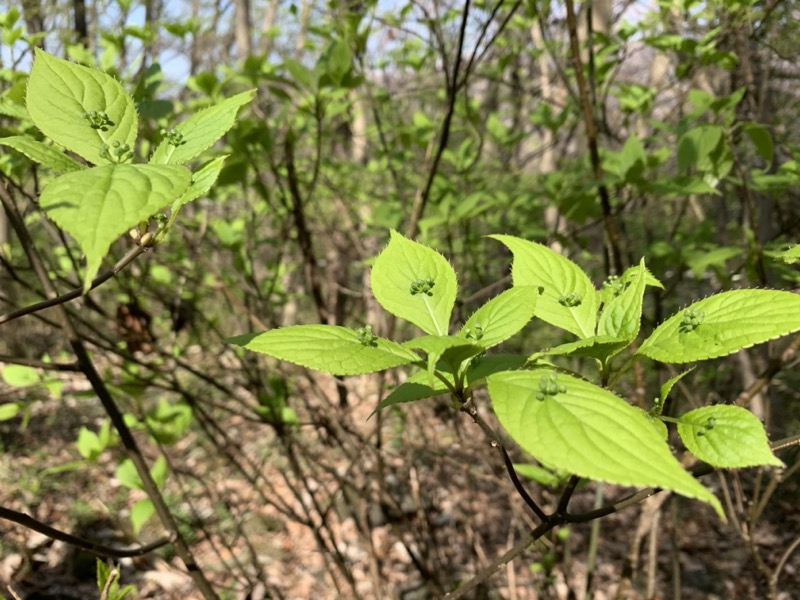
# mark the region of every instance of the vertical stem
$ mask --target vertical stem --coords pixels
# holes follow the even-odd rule
[[[580,46],[577,31],[577,22],[573,0],[566,0],[567,19],[571,48],[572,61],[579,93],[591,162],[595,178],[598,183],[598,188],[611,261],[617,275],[621,275],[624,269],[623,265],[617,224],[612,213],[608,188],[602,181],[603,177],[603,169],[600,161],[594,112],[580,54]]]

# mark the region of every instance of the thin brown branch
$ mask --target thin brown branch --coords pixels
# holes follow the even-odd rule
[[[497,434],[493,429],[479,414],[476,406],[471,402],[466,402],[461,406],[460,410],[470,416],[473,420],[483,431],[489,440],[491,445],[499,451],[502,457],[509,476],[515,488],[524,501],[542,522],[548,522],[549,518],[533,499],[529,495],[520,481],[514,469],[513,464],[501,440]]]
[[[419,189],[414,201],[407,230],[407,237],[412,239],[417,236],[419,223],[424,214],[438,170],[441,159],[447,147],[453,117],[455,113],[455,106],[458,90],[459,74],[460,70],[469,14],[470,0],[466,0],[463,12],[452,77],[446,77],[448,104],[442,127],[438,146],[433,158],[424,187]]]
[[[13,364],[51,371],[72,372],[80,371],[80,367],[75,363],[52,363],[39,360],[0,354],[0,363]]]
[[[77,331],[67,309],[62,303],[58,303],[57,308],[63,327],[81,370],[90,383],[118,434],[128,457],[132,461],[141,480],[145,491],[152,502],[159,520],[172,537],[173,546],[177,555],[181,558],[196,586],[206,600],[218,600],[219,597],[196,562],[188,544],[178,528],[177,523],[169,509],[165,499],[151,475],[149,467],[117,404],[90,357],[80,335]],[[47,270],[30,236],[23,219],[5,186],[0,184],[0,201],[46,296],[52,299],[57,297],[56,291],[48,275]]]
[[[17,523],[27,528],[38,532],[52,539],[61,541],[101,557],[115,558],[138,557],[149,553],[172,542],[171,538],[166,536],[146,545],[128,549],[113,548],[64,532],[39,521],[28,514],[0,506],[0,518]]]
[[[620,245],[620,237],[616,221],[612,212],[608,188],[602,181],[604,175],[600,158],[595,118],[591,95],[583,70],[577,27],[577,20],[573,0],[566,0],[567,22],[569,33],[571,53],[583,116],[591,162],[598,189],[608,242],[611,261],[617,275],[621,275],[624,270]]]
[[[291,208],[306,275],[317,312],[322,323],[330,323],[331,318],[322,291],[321,279],[317,265],[313,241],[306,220],[303,195],[300,190],[298,178],[294,162],[294,145],[291,131],[286,136],[284,144],[287,179],[292,204]]]
[[[571,514],[561,513],[557,510],[535,529],[530,533],[523,537],[521,541],[478,573],[473,578],[453,592],[444,597],[448,600],[458,600],[489,578],[506,564],[524,552],[531,544],[556,527],[567,523],[586,523],[619,511],[639,503],[649,497],[662,491],[660,488],[650,487],[638,491],[612,504],[582,514]],[[776,441],[770,445],[773,451],[780,450],[800,444],[800,435]],[[690,471],[694,477],[701,477],[716,471],[713,467],[705,464],[700,464]]]
[[[798,334],[790,343],[780,356],[770,361],[768,365],[755,381],[735,399],[734,404],[738,406],[745,406],[770,383],[773,378],[783,369],[786,364],[793,360],[800,346],[800,334]]]
[[[83,295],[83,287],[78,287],[66,293],[48,299],[10,312],[0,316],[0,325],[26,315],[34,313],[55,306],[66,303]],[[144,246],[135,246],[128,251],[112,268],[93,279],[89,290],[94,289],[115,276],[138,257],[148,251],[151,248]],[[0,185],[0,193],[5,193],[5,190]]]

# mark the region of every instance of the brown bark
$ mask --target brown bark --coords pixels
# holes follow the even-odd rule
[[[249,0],[234,0],[235,26],[235,30],[236,52],[239,59],[245,59],[252,53],[251,32],[250,5]]]

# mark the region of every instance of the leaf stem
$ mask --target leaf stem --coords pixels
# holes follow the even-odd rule
[[[547,523],[551,520],[538,505],[529,495],[520,481],[515,471],[509,455],[497,433],[492,428],[480,415],[477,408],[473,402],[467,402],[462,405],[460,410],[470,416],[473,420],[484,432],[489,439],[492,446],[496,448],[502,457],[508,474],[515,488],[524,501],[540,520],[543,524]]]

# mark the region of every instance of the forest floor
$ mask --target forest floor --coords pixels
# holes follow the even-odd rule
[[[496,461],[487,458],[487,444],[474,424],[462,420],[458,437],[452,437],[452,420],[437,417],[432,408],[410,407],[402,444],[386,444],[383,450],[388,468],[412,475],[411,485],[398,493],[411,497],[411,507],[400,521],[375,517],[366,537],[357,516],[335,513],[325,522],[325,535],[331,535],[354,580],[349,584],[337,576],[318,546],[319,531],[288,518],[238,474],[202,452],[198,434],[191,434],[169,450],[173,469],[192,471],[200,486],[168,489],[168,497],[193,535],[191,540],[196,557],[225,599],[240,600],[275,597],[295,600],[356,597],[419,600],[441,596],[427,584],[410,552],[441,554],[421,557],[423,563],[452,570],[450,581],[464,580],[515,544],[522,532],[535,524],[511,489]],[[669,598],[688,600],[769,598],[765,573],[777,571],[775,600],[800,599],[800,550],[790,552],[800,538],[800,487],[797,476],[780,485],[751,533],[741,518],[758,477],[755,471],[708,477],[703,481],[720,497],[723,483],[740,514],[724,523],[704,504],[664,493],[603,519],[595,533],[597,546],[588,597],[595,600]],[[126,511],[142,493],[129,491],[114,477],[119,453],[107,452],[96,465],[71,469],[70,465],[79,458],[74,442],[81,425],[91,424],[76,406],[65,402],[40,403],[24,429],[17,420],[0,423],[0,506],[28,513],[44,523],[110,544],[132,542]],[[0,597],[24,600],[88,600],[98,598],[93,557],[13,523],[0,520]],[[561,529],[501,569],[473,597],[515,600],[584,598],[589,570],[592,523]],[[122,560],[122,581],[138,588],[129,598],[199,599],[179,560],[163,549],[143,558]],[[294,508],[317,489],[336,497],[335,481],[320,476],[298,497],[281,461],[265,460],[262,466],[272,502],[278,497]],[[261,424],[233,416],[223,427],[256,456],[265,456],[272,441]],[[579,487],[570,505],[572,512],[591,510],[600,495],[596,484]],[[553,506],[558,497],[531,482],[528,486],[545,506]],[[604,485],[601,500],[608,504],[631,491]],[[415,442],[411,416],[435,433]],[[145,542],[160,536],[159,528],[150,523],[140,536]],[[371,409],[364,405],[353,422],[365,423]],[[260,568],[260,574],[245,578],[230,575]],[[348,467],[344,458],[330,465],[345,473]],[[416,541],[427,535],[432,543],[427,550]],[[403,469],[409,456],[414,456],[415,469]],[[759,485],[766,485],[769,473],[763,472]],[[799,459],[796,451],[782,459]]]

